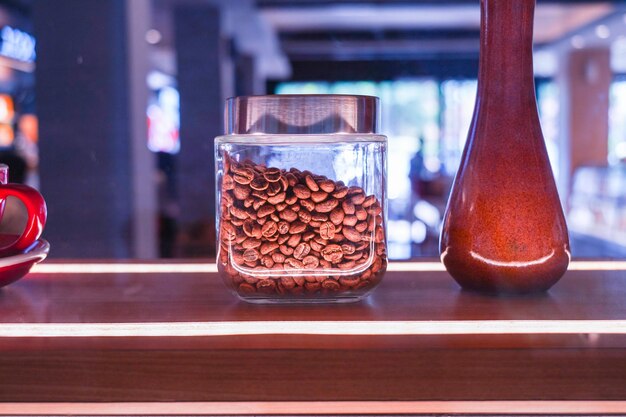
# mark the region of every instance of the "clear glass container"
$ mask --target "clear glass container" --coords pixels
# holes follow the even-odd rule
[[[386,205],[386,137],[378,134],[379,106],[377,97],[337,95],[278,95],[239,97],[228,99],[225,112],[226,135],[215,138],[215,147],[217,190],[217,266],[226,284],[243,300],[253,302],[340,302],[358,301],[369,293],[381,280],[387,265],[385,221]]]

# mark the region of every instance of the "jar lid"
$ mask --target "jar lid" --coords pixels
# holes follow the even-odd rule
[[[378,132],[379,120],[379,98],[371,96],[349,95],[268,95],[264,96],[246,96],[229,98],[226,103],[225,114],[225,134],[330,134],[351,133],[374,134]]]

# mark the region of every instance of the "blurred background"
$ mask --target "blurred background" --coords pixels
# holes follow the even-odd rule
[[[382,133],[389,137],[388,214],[389,255],[393,260],[437,256],[438,235],[445,204],[466,138],[475,99],[480,23],[479,0],[70,0],[4,0],[0,2],[0,162],[9,163],[12,181],[38,186],[49,204],[49,222],[44,235],[52,244],[51,256],[67,258],[140,258],[211,257],[215,248],[215,207],[213,138],[223,132],[223,100],[233,95],[331,93],[376,95],[382,99]],[[538,0],[535,19],[535,70],[538,105],[546,144],[571,233],[573,256],[580,258],[626,258],[626,6],[619,1]]]

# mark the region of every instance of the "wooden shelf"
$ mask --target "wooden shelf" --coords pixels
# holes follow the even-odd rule
[[[377,290],[363,303],[337,305],[253,305],[240,302],[228,291],[210,265],[197,263],[106,264],[108,272],[98,273],[98,266],[72,263],[48,262],[24,279],[0,291],[0,414],[393,414],[404,413],[581,414],[626,413],[626,264],[578,262],[548,294],[531,297],[494,297],[461,291],[438,263],[394,264]]]

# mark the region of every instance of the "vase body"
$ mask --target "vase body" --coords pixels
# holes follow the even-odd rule
[[[477,99],[467,141],[446,209],[440,243],[441,259],[449,273],[464,288],[497,293],[526,293],[546,290],[559,280],[566,270],[570,259],[568,233],[540,126],[535,95],[532,59],[532,41],[534,0],[481,0],[481,40]]]

